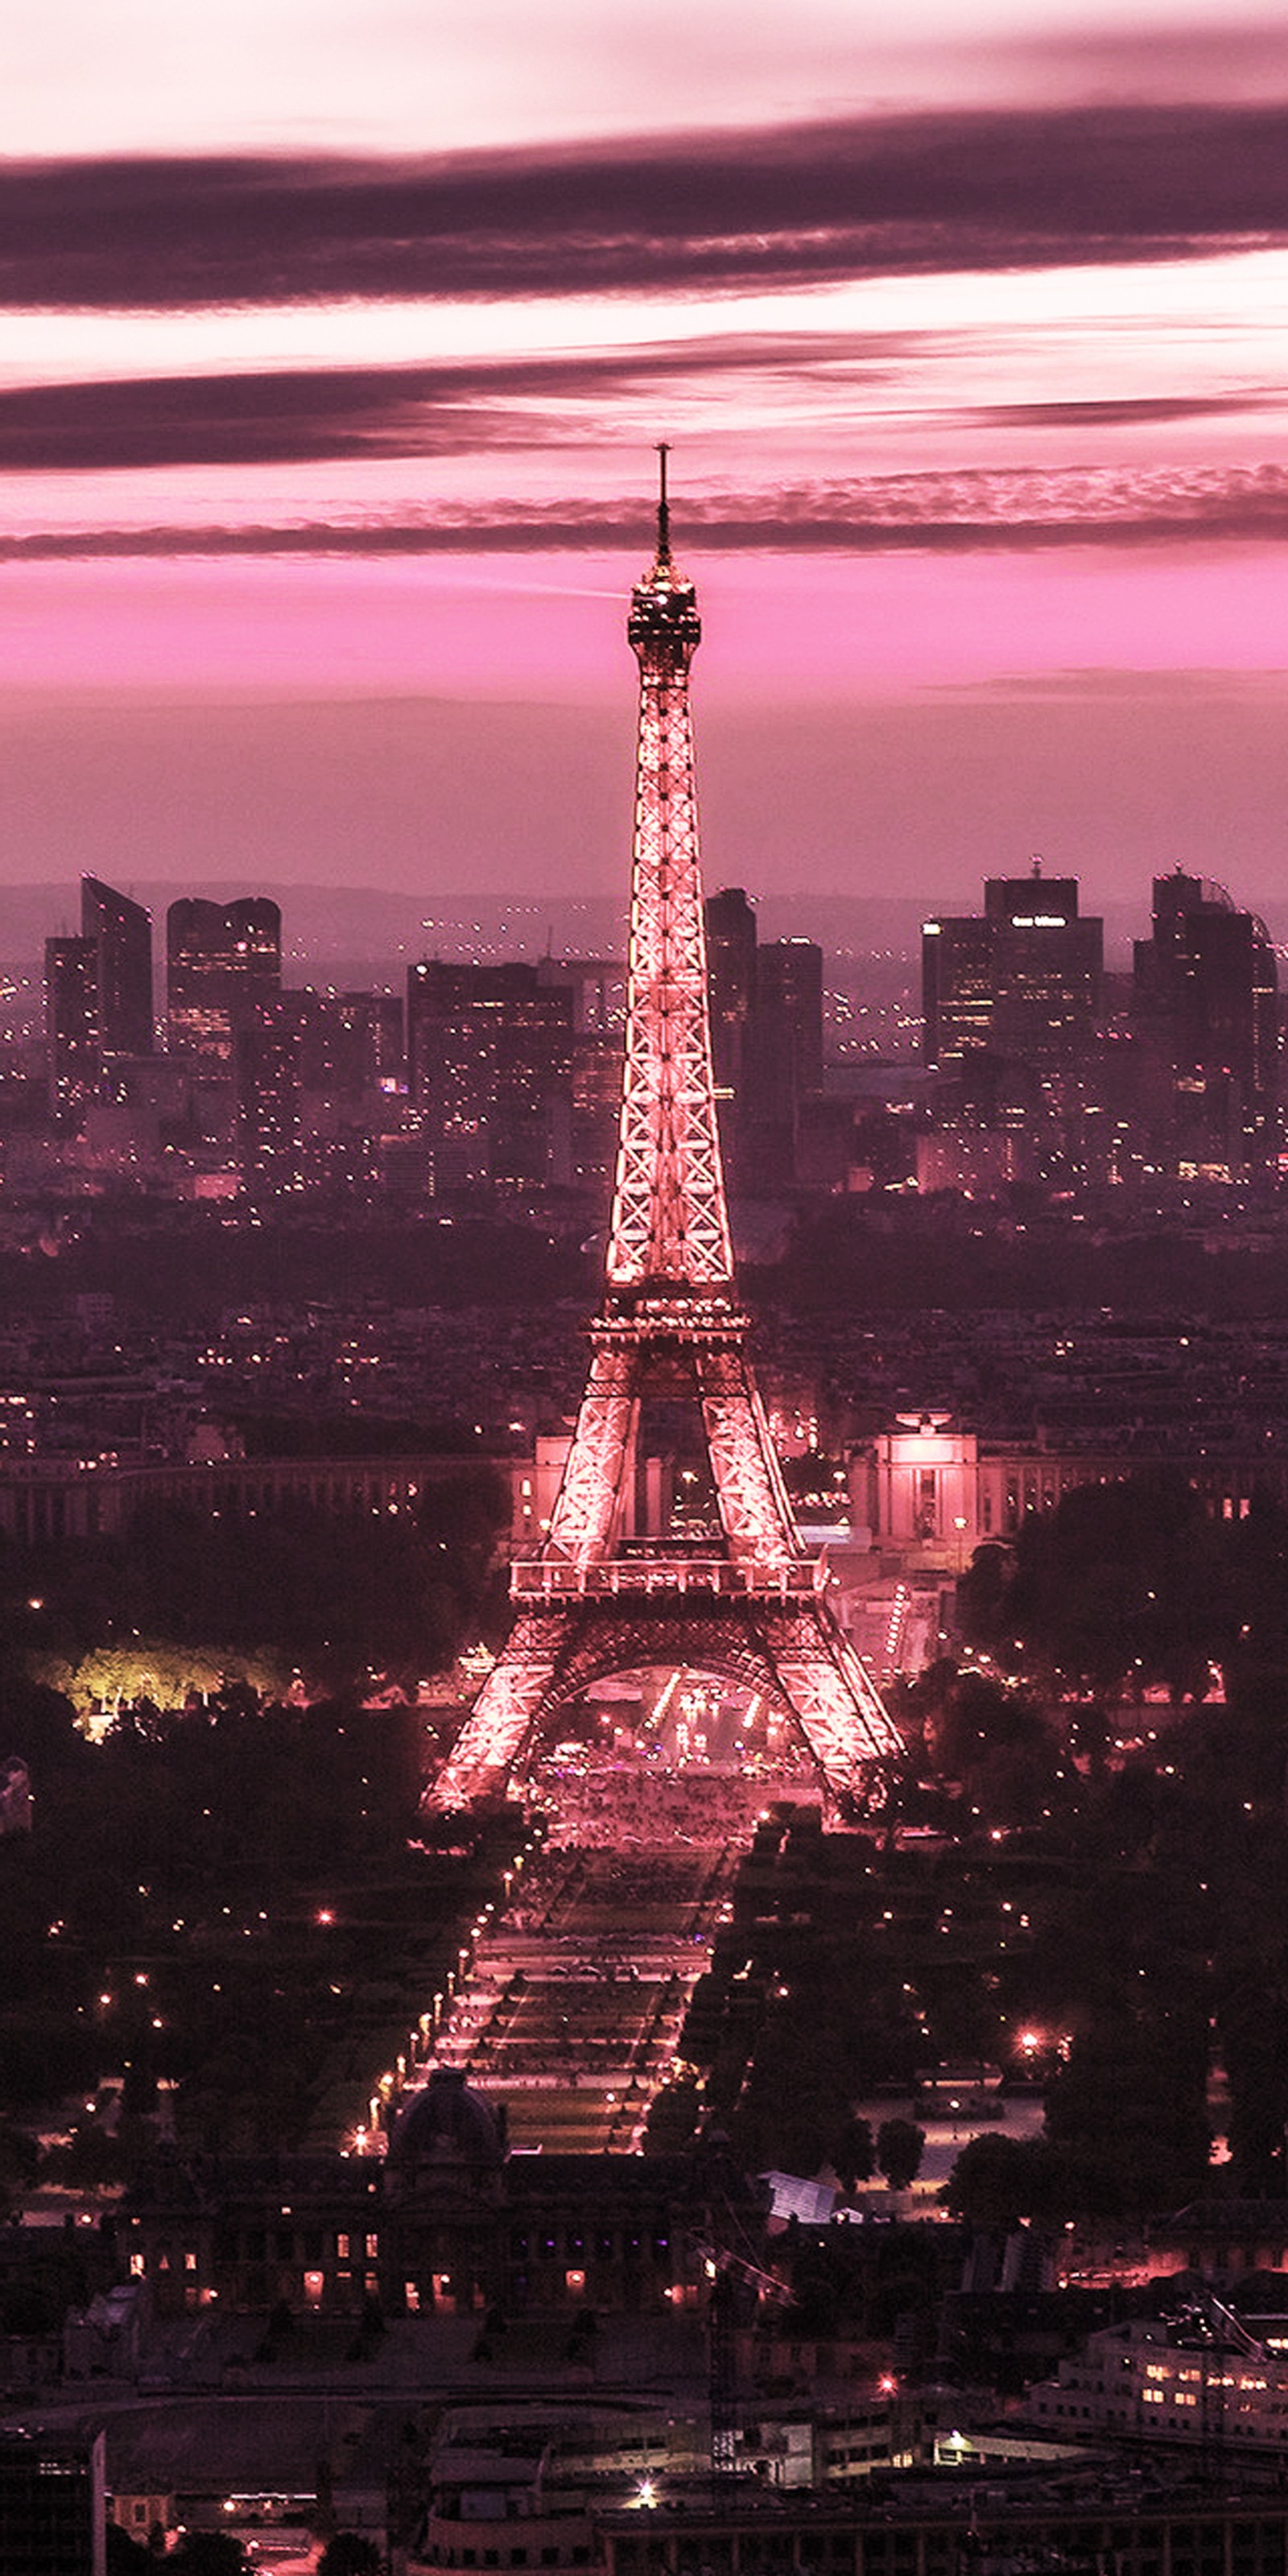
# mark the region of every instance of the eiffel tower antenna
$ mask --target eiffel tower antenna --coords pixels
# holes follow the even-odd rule
[[[667,485],[667,459],[670,451],[668,442],[659,442],[657,448],[659,460],[659,486],[657,564],[669,568],[671,560],[669,508]]]
[[[798,1535],[748,1354],[749,1318],[737,1302],[712,1076],[689,668],[702,634],[694,587],[671,558],[666,445],[661,445],[656,558],[632,591],[626,631],[640,671],[627,1023],[617,1161],[603,1295],[590,1331],[589,1375],[551,1521],[539,1551],[512,1564],[513,1628],[426,1803],[443,1813],[498,1794],[563,1709],[602,1676],[657,1664],[689,1664],[761,1693],[792,1722],[830,1794],[853,1799],[899,1741],[874,1685],[840,1628]],[[711,1537],[697,1545],[650,1526],[637,1467],[642,1407],[654,1398],[687,1400],[701,1425],[716,1513]]]

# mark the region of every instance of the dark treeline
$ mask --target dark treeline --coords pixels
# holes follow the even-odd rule
[[[373,1672],[408,1686],[450,1664],[461,1643],[504,1622],[504,1586],[496,1555],[510,1506],[504,1476],[481,1463],[427,1484],[413,1509],[335,1514],[301,1501],[286,1500],[267,1513],[218,1513],[148,1502],[121,1533],[66,1541],[0,1542],[0,1590],[9,1642],[36,1674],[71,1689],[92,1657],[98,1695],[169,1697],[165,1675],[182,1669],[184,1648],[201,1657],[202,1673],[245,1670],[259,1659],[282,1690],[296,1670],[310,1692],[361,1688]],[[138,1678],[151,1657],[156,1680]]]
[[[1105,1713],[1053,1704],[942,1663],[908,1697],[909,1756],[879,1831],[867,1836],[822,1836],[809,1816],[763,1829],[735,1884],[733,1922],[719,1934],[710,1972],[696,1988],[679,2051],[694,2071],[658,2102],[658,2137],[682,2134],[710,2105],[751,2163],[862,2178],[868,2152],[855,2107],[903,2089],[941,2065],[1000,2067],[1011,2083],[1043,2082],[1047,2132],[1035,2146],[990,2136],[964,2155],[952,2205],[968,2218],[1115,2219],[1172,2211],[1201,2194],[1286,2194],[1285,2123],[1288,2119],[1288,1936],[1280,1895],[1288,1874],[1288,1680],[1247,1680],[1233,1705],[1159,1711],[1158,1741],[1107,1759]],[[939,1824],[943,1842],[906,1843],[903,1823]],[[1226,2161],[1211,2164],[1216,2100]],[[1073,1750],[1080,1723],[1092,1749]]]
[[[0,1690],[0,1741],[27,1764],[34,1792],[31,1831],[0,1838],[0,1946],[7,1968],[0,2008],[0,2114],[22,2117],[67,2095],[91,2097],[103,2076],[125,2073],[124,2120],[114,2141],[86,2121],[74,2132],[68,2179],[94,2179],[147,2139],[130,2124],[156,2112],[158,2077],[176,2084],[179,2135],[195,2146],[267,2149],[299,2142],[325,2095],[339,2088],[351,2118],[455,1955],[459,1919],[493,1889],[498,1861],[485,1846],[468,1858],[419,1848],[418,1803],[427,1765],[424,1714],[411,1707],[368,1709],[343,1701],[302,1709],[260,1704],[253,1691],[232,1685],[201,1711],[128,1713],[91,1744],[58,1694],[10,1679]]]
[[[34,1217],[26,1244],[0,1251],[0,1291],[15,1309],[54,1311],[76,1293],[109,1292],[140,1314],[214,1314],[241,1301],[358,1306],[369,1298],[401,1305],[586,1311],[599,1291],[597,1231],[609,1211],[555,1201],[547,1213],[522,1220],[443,1206],[398,1219],[343,1209],[333,1223],[231,1224],[214,1211],[171,1207],[85,1210],[54,1224]],[[758,1310],[802,1314],[982,1310],[1217,1314],[1232,1320],[1288,1316],[1288,1270],[1276,1245],[1231,1237],[1228,1248],[1157,1220],[1122,1233],[1076,1225],[1021,1193],[1002,1219],[956,1199],[894,1200],[876,1197],[806,1203],[791,1216],[781,1256],[744,1267],[744,1283]]]
[[[801,1214],[780,1262],[747,1275],[748,1292],[761,1312],[776,1304],[791,1313],[914,1311],[1112,1311],[1119,1315],[1214,1314],[1230,1321],[1288,1315],[1288,1270],[1280,1245],[1240,1243],[1233,1229],[1228,1249],[1157,1222],[1153,1229],[1113,1235],[1071,1225],[1066,1213],[1019,1202],[1008,1223],[957,1199],[919,1201],[830,1200]]]
[[[370,1297],[408,1306],[553,1306],[563,1300],[591,1303],[595,1287],[594,1261],[584,1248],[585,1214],[567,1228],[460,1212],[431,1211],[398,1220],[342,1210],[333,1223],[230,1224],[210,1210],[183,1211],[166,1206],[83,1211],[59,1225],[34,1219],[26,1247],[0,1251],[0,1293],[13,1309],[54,1310],[77,1293],[108,1292],[136,1311],[160,1316],[211,1314],[246,1301],[358,1306]]]
[[[1212,1516],[1179,1467],[1080,1488],[1066,1495],[1052,1514],[1030,1516],[1011,1545],[986,1545],[979,1550],[959,1589],[959,1614],[966,1638],[994,1655],[1091,1691],[1130,1692],[1161,1684],[1176,1698],[1205,1696],[1214,1664],[1233,1682],[1263,1672],[1288,1672],[1288,1514],[1268,1496],[1253,1495],[1247,1517],[1228,1520]]]

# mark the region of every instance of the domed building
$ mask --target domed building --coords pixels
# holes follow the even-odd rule
[[[570,2153],[508,2154],[504,2104],[471,2086],[460,2069],[441,2067],[405,2099],[392,2124],[385,2156],[313,2153],[209,2157],[163,2148],[131,2183],[116,2215],[115,2232],[125,2276],[145,2282],[155,2315],[169,2317],[217,2303],[221,2314],[263,2314],[277,2307],[361,2319],[376,2303],[386,2316],[484,2314],[495,2308],[512,2317],[577,2316],[583,2312],[659,2314],[701,2296],[702,2244],[713,2183],[709,2142],[677,2154]],[[736,2207],[745,2242],[757,2243],[765,2212],[761,2195],[727,2160],[720,2158],[718,2198]]]
[[[503,2171],[506,2155],[504,2105],[491,2102],[468,2084],[461,2069],[439,2066],[399,2112],[390,2135],[384,2170],[384,2228],[387,2268],[395,2271],[394,2300],[410,2312],[442,2308],[458,2313],[492,2305],[503,2295],[497,2216],[504,2199]]]
[[[491,2101],[467,2082],[462,2069],[440,2065],[432,2070],[425,2085],[412,2094],[398,2113],[389,2138],[386,2169],[390,2182],[411,2183],[426,2165],[463,2167],[478,2178],[501,2167],[507,2150],[505,2105]]]

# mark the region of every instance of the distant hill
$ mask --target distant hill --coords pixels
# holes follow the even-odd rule
[[[431,900],[379,889],[288,884],[242,879],[199,884],[141,880],[120,885],[154,912],[157,960],[163,962],[165,909],[180,894],[198,893],[220,900],[267,893],[281,904],[288,979],[298,983],[317,978],[340,983],[401,980],[409,962],[421,956],[623,955],[627,936],[626,900],[564,895],[528,895],[512,901],[457,892]],[[829,957],[859,960],[866,954],[914,958],[919,952],[921,923],[930,911],[971,913],[981,908],[982,888],[964,889],[954,901],[936,906],[913,895],[870,897],[818,892],[760,898],[753,883],[746,889],[757,906],[762,939],[804,934],[818,941]],[[46,936],[79,927],[79,887],[74,881],[0,888],[0,963],[28,971],[41,963]],[[1104,906],[1109,962],[1127,963],[1131,938],[1148,933],[1148,887],[1139,902]],[[1269,908],[1271,938],[1288,944],[1287,901]]]

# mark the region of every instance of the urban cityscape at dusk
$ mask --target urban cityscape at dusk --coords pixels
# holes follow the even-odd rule
[[[1288,2560],[1288,1178],[1280,614],[1288,29],[1167,10],[924,0],[886,37],[827,0],[778,16],[707,0],[635,22],[585,0],[443,26],[287,0],[176,19],[138,0],[125,41],[67,0],[22,40],[6,164],[2,719],[9,776],[0,951],[0,2576],[572,2576],[1285,2576]]]

